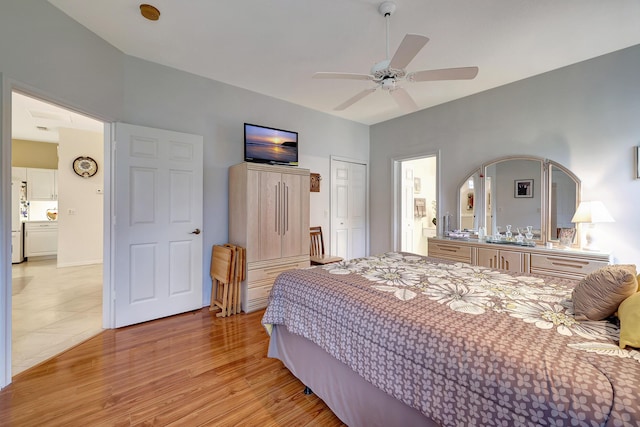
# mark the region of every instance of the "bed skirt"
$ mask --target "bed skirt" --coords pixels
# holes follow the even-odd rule
[[[274,324],[269,345],[268,356],[279,359],[299,380],[321,398],[340,420],[351,427],[366,426],[391,426],[395,425],[428,427],[439,425],[418,411],[408,406],[369,383],[344,364],[334,358],[314,343],[304,338],[289,332],[285,326]]]

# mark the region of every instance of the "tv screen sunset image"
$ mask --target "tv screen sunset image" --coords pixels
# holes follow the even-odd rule
[[[246,160],[255,160],[280,163],[288,163],[297,162],[297,133],[258,126],[245,124],[245,156]]]

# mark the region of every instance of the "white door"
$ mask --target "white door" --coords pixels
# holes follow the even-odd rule
[[[366,256],[367,185],[366,164],[355,163],[331,159],[331,209],[332,213],[331,230],[331,254],[347,259],[357,258]]]
[[[413,238],[414,228],[414,172],[412,168],[408,167],[403,162],[402,171],[401,210],[401,250],[407,252],[414,252]]]
[[[203,212],[203,140],[201,136],[117,123],[113,131],[115,152],[115,216],[112,220],[114,231],[115,326],[120,327],[201,308],[203,287],[202,275],[203,249],[201,233]]]

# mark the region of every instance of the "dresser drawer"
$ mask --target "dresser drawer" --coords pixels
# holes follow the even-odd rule
[[[441,242],[430,239],[428,243],[428,256],[433,257],[442,258],[455,261],[459,261],[467,263],[471,263],[472,257],[471,258],[472,248],[470,245],[463,243],[459,244],[455,242]]]
[[[574,279],[580,279],[599,268],[606,266],[608,263],[604,261],[582,258],[578,256],[572,257],[565,255],[560,256],[548,255],[532,254],[530,267],[531,273],[538,274],[552,275],[562,277]]]
[[[247,274],[247,281],[250,283],[259,281],[270,280],[271,282],[281,273],[288,270],[306,268],[310,266],[309,260],[308,261],[287,263],[257,268],[253,268],[249,264]]]

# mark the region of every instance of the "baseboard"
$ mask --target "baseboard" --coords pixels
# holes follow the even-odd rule
[[[57,266],[58,268],[71,267],[75,267],[89,265],[100,264],[104,263],[102,259],[97,259],[99,260],[92,260],[77,262],[62,263],[58,263]]]

